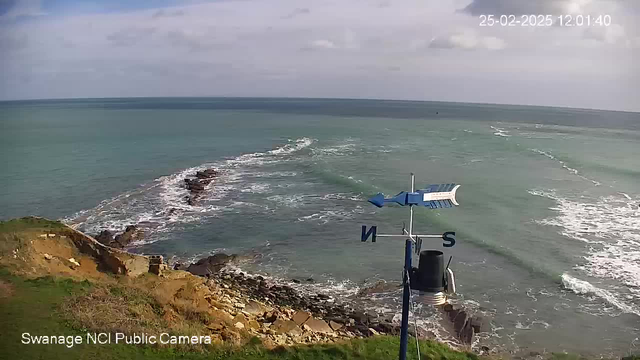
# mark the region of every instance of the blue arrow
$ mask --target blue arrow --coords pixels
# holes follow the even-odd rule
[[[383,207],[385,203],[396,203],[402,206],[409,205],[418,205],[433,209],[440,208],[449,208],[458,204],[455,198],[456,192],[459,186],[455,184],[435,184],[414,192],[401,192],[394,196],[386,199],[382,193],[377,194],[368,200],[369,202],[378,207]]]

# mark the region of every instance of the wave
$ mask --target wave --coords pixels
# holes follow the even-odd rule
[[[512,135],[509,135],[509,131],[505,130],[506,129],[499,128],[492,126],[490,126],[492,130],[496,131],[494,133],[495,136],[504,137],[509,137]]]
[[[529,190],[530,194],[555,200],[556,206],[549,208],[559,213],[554,217],[538,221],[542,225],[559,227],[561,234],[569,238],[586,243],[587,254],[584,258],[585,263],[577,266],[578,270],[584,271],[587,275],[599,278],[616,280],[628,287],[629,293],[624,293],[625,298],[640,300],[640,293],[634,293],[634,289],[640,289],[640,211],[634,203],[638,201],[627,194],[623,196],[615,195],[601,197],[588,202],[583,198],[579,201],[573,201],[557,195],[555,191]],[[621,294],[627,290],[618,288],[614,293]]]
[[[102,230],[121,231],[128,225],[138,224],[145,230],[147,238],[153,243],[153,234],[170,231],[175,225],[199,222],[203,217],[215,217],[226,208],[212,202],[225,199],[233,191],[242,187],[241,191],[257,193],[265,193],[270,191],[268,184],[257,183],[244,187],[242,178],[250,174],[252,170],[271,163],[287,161],[287,156],[309,147],[316,140],[306,137],[290,140],[287,144],[268,151],[244,154],[233,158],[191,167],[167,176],[162,176],[133,190],[103,201],[97,207],[80,211],[61,220],[66,223],[90,234],[95,234]],[[192,175],[197,171],[214,167],[221,173],[213,182],[206,186],[206,190],[198,205],[188,205],[183,199],[190,193],[183,185],[183,179]],[[273,176],[288,176],[292,174],[280,173]]]
[[[640,316],[640,309],[634,306],[622,302],[617,295],[607,290],[599,288],[586,281],[578,279],[565,273],[562,276],[562,284],[564,288],[573,292],[579,295],[594,295],[619,309],[620,310],[626,313],[634,314]]]
[[[584,176],[580,174],[578,170],[574,168],[568,166],[565,161],[559,159],[550,153],[545,151],[533,148],[535,149],[528,149],[531,151],[537,153],[557,162],[566,170],[571,173],[583,179],[593,183],[596,186],[600,186],[601,184],[600,182]]]
[[[326,209],[322,211],[315,213],[306,216],[298,217],[298,221],[304,222],[307,221],[315,221],[321,224],[325,224],[330,222],[343,221],[349,219],[353,219],[356,214],[360,214],[364,212],[363,208],[359,205],[354,209],[350,211],[335,209]]]

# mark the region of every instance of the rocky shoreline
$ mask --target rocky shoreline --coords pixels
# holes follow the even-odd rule
[[[360,308],[352,303],[342,303],[325,294],[303,295],[290,286],[277,284],[259,275],[252,276],[226,266],[237,259],[237,255],[215,254],[188,265],[184,264],[174,264],[174,270],[185,270],[195,275],[205,277],[218,298],[215,306],[228,313],[235,327],[245,329],[278,345],[324,341],[334,341],[341,338],[367,337],[378,335],[399,335],[401,326],[390,317]],[[440,308],[444,314],[444,318],[449,320],[454,334],[462,345],[471,345],[475,333],[488,331],[488,321],[480,316],[474,316],[468,311],[459,306],[450,304]],[[418,336],[422,338],[434,338],[435,334],[419,331]],[[414,327],[409,327],[410,334],[415,335]]]

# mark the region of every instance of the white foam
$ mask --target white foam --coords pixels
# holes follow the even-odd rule
[[[579,295],[595,295],[621,310],[627,313],[635,314],[640,316],[640,309],[634,306],[626,304],[620,300],[618,296],[607,290],[599,288],[586,281],[581,280],[564,273],[562,276],[562,285],[568,290],[570,290]]]
[[[361,195],[355,195],[351,193],[332,193],[322,196],[323,201],[324,200],[347,200],[358,201],[362,201],[363,199]]]
[[[350,155],[356,149],[356,144],[352,142],[354,140],[348,139],[348,143],[322,148],[316,148],[312,149],[312,153],[314,157],[337,156],[341,156]]]
[[[232,191],[239,188],[245,192],[264,193],[270,191],[269,186],[263,183],[255,183],[246,187],[242,186],[242,177],[250,173],[245,167],[254,167],[285,160],[285,156],[310,146],[315,140],[305,137],[295,140],[290,140],[289,143],[269,151],[244,154],[234,158],[212,163],[208,163],[186,169],[167,176],[162,176],[133,190],[104,201],[94,208],[80,211],[73,215],[63,219],[64,222],[90,233],[96,233],[102,230],[122,231],[127,225],[143,223],[147,241],[154,241],[153,234],[168,231],[173,225],[198,222],[204,217],[216,216],[223,208],[211,203],[223,199]],[[205,187],[206,190],[197,205],[191,206],[186,203],[185,198],[189,193],[184,184],[184,179],[206,168],[217,168],[221,174]]]
[[[270,191],[270,187],[268,183],[252,183],[254,184],[249,184],[244,186],[239,192],[252,193],[258,194],[271,192]]]
[[[560,233],[569,238],[578,240],[589,244],[587,250],[586,263],[576,267],[586,272],[590,276],[613,279],[631,288],[640,288],[640,210],[634,205],[633,198],[627,194],[623,197],[616,195],[602,197],[589,201],[583,198],[579,201],[570,200],[556,195],[555,191],[529,190],[530,194],[555,200],[557,205],[551,208],[559,213],[556,217],[537,221],[541,224],[560,227]],[[640,294],[635,294],[632,290],[629,295],[640,301]],[[622,290],[617,290],[615,296],[623,296]],[[606,294],[599,292],[595,295]]]
[[[601,183],[593,179],[584,176],[580,174],[578,170],[570,167],[566,165],[567,164],[563,161],[558,159],[554,156],[548,152],[537,149],[533,148],[535,149],[529,149],[529,150],[544,156],[550,159],[558,162],[562,167],[562,168],[579,177],[583,179],[593,183],[596,187],[601,185]]]
[[[253,175],[254,177],[263,178],[267,178],[288,177],[293,177],[298,175],[298,173],[293,171],[279,171],[275,172],[264,172],[254,173]]]
[[[348,211],[337,209],[326,209],[322,211],[305,216],[299,217],[298,220],[302,222],[307,221],[313,221],[318,222],[321,224],[326,224],[326,223],[351,219],[358,213],[362,213],[362,208],[358,206],[354,210]]]
[[[313,143],[314,139],[305,137],[296,140],[292,143],[283,146],[269,151],[268,150],[267,154],[276,155],[290,154],[297,151],[301,150],[307,147]],[[293,140],[288,140],[291,141]]]
[[[316,197],[318,195],[296,194],[290,194],[286,195],[275,195],[267,197],[267,200],[272,201],[284,206],[294,208],[301,206],[304,202],[306,198],[312,197]]]
[[[508,137],[512,136],[508,134],[510,132],[501,128],[496,128],[498,127],[491,126],[491,129],[495,130],[494,135],[502,137]]]

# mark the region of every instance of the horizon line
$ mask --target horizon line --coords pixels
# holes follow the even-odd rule
[[[140,96],[118,97],[108,96],[110,97],[84,97],[62,98],[43,98],[21,99],[14,99],[10,100],[0,99],[0,103],[23,102],[55,101],[92,100],[127,99],[176,99],[197,98],[220,99],[281,99],[304,100],[339,100],[362,101],[384,101],[403,102],[434,103],[436,102],[443,103],[481,105],[517,106],[515,107],[534,107],[564,109],[578,110],[597,111],[620,112],[625,113],[640,114],[640,110],[621,110],[597,108],[576,107],[551,105],[522,104],[506,103],[473,102],[442,100],[426,100],[404,99],[376,98],[321,97],[269,96]]]

